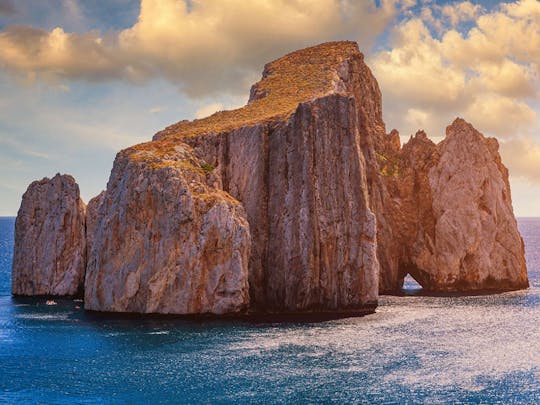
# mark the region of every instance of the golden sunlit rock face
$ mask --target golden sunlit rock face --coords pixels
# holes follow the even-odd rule
[[[400,290],[404,277],[409,273],[428,291],[449,292],[526,289],[528,285],[523,243],[513,214],[507,168],[502,164],[498,149],[498,142],[493,138],[486,138],[465,121],[459,117],[447,129],[447,137],[436,146],[421,130],[400,150],[395,149],[381,158],[381,173],[391,197],[385,215],[391,219],[393,234],[399,247],[392,257],[392,265],[381,271],[381,290],[390,292]]]
[[[374,310],[379,292],[396,292],[401,288],[404,276],[409,273],[428,291],[462,291],[524,289],[527,285],[523,246],[513,214],[507,172],[500,159],[496,140],[483,138],[472,126],[459,118],[448,129],[448,138],[436,146],[421,132],[401,149],[397,131],[385,134],[379,86],[354,42],[331,42],[294,52],[266,65],[261,81],[253,86],[247,106],[236,110],[219,112],[201,120],[179,122],[154,135],[154,140],[118,152],[106,192],[89,204],[87,223],[88,256],[85,289],[85,308],[102,311],[192,314],[208,313],[221,314],[249,311],[281,313],[316,312],[344,312],[360,314]]]
[[[341,42],[324,44],[293,53],[267,65],[262,80],[253,87],[249,104],[242,109],[222,112],[205,119],[176,124],[156,135],[154,141],[132,147],[120,153],[113,171],[120,188],[129,190],[134,186],[120,180],[133,175],[124,172],[143,165],[148,170],[185,170],[206,176],[208,186],[236,201],[240,201],[245,209],[251,232],[251,253],[249,259],[249,284],[251,308],[259,311],[282,312],[326,311],[371,311],[376,304],[378,289],[378,267],[375,237],[375,216],[369,207],[364,158],[361,149],[360,119],[364,122],[351,91],[362,84],[369,92],[362,96],[366,101],[379,96],[370,92],[377,91],[373,76],[369,72],[355,42]],[[112,250],[98,243],[116,237],[109,225],[102,223],[103,236],[95,238],[96,254]],[[138,227],[137,223],[146,221],[142,205],[126,226]],[[178,217],[177,213],[161,209],[152,211],[153,216],[162,216],[169,222]],[[192,147],[195,157],[181,156],[177,151]],[[121,242],[117,249],[133,250],[131,241]],[[204,263],[195,261],[196,271],[202,271]],[[127,162],[124,169],[117,168],[119,161]],[[100,274],[102,267],[98,264],[93,273]],[[193,249],[195,245],[185,244],[186,249]],[[223,248],[219,253],[226,255],[228,250]],[[113,210],[123,210],[123,204]],[[164,189],[175,186],[163,184]],[[171,177],[172,184],[179,180]]]
[[[72,176],[58,174],[51,179],[47,178],[32,183],[24,194],[15,225],[15,247],[12,271],[12,294],[25,296],[54,295],[74,296],[83,289],[86,261],[85,216],[85,206],[79,195],[79,188]]]
[[[204,171],[205,164],[194,156],[189,145],[177,144],[175,151],[176,164],[159,165],[154,159],[130,159],[124,152],[118,153],[107,188],[92,219],[94,230],[87,268],[85,286],[85,308],[97,311],[183,314],[204,313],[222,314],[246,311],[249,303],[248,286],[248,262],[251,242],[248,223],[242,205],[227,193],[210,185],[213,176]]]

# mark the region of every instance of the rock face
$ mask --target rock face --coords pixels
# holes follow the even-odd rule
[[[15,225],[15,246],[12,270],[12,292],[16,295],[44,295],[71,296],[79,293],[84,280],[86,256],[85,227],[85,206],[80,198],[78,186],[71,176],[58,174],[51,179],[46,178],[32,183],[24,194]]]
[[[507,170],[501,163],[496,140],[485,138],[460,118],[448,128],[446,139],[437,146],[420,131],[401,149],[398,131],[387,134],[382,117],[380,89],[354,42],[332,42],[294,52],[266,65],[261,80],[252,87],[248,104],[237,110],[219,112],[201,120],[179,122],[157,133],[152,141],[126,149],[117,155],[106,191],[89,203],[86,221],[86,246],[79,251],[79,262],[86,260],[85,308],[101,311],[184,314],[258,312],[288,313],[309,312],[337,312],[366,313],[374,310],[379,292],[398,292],[409,273],[427,290],[461,292],[526,288],[527,280],[523,246],[513,214]],[[39,229],[49,217],[33,211],[32,205],[42,197],[34,192],[23,200],[18,226],[28,239],[18,238],[18,272],[24,274],[49,259],[39,256],[32,263],[24,262],[23,252],[38,238],[26,230],[29,215]],[[69,269],[71,255],[61,252],[62,269]],[[41,251],[51,243],[45,238],[35,250]],[[54,224],[60,214],[53,212],[50,216]],[[56,234],[72,229],[57,227]]]
[[[210,186],[213,176],[209,167],[195,157],[188,146],[179,144],[164,156],[136,147],[120,152],[116,158],[107,189],[98,208],[85,282],[85,308],[100,311],[183,314],[213,313],[218,314],[244,311],[249,304],[248,283],[248,261],[250,250],[250,234],[244,211],[240,203],[224,192]]]
[[[493,138],[486,138],[465,121],[458,118],[447,129],[446,138],[437,146],[421,131],[405,145],[400,153],[396,176],[386,183],[395,185],[391,189],[395,213],[392,217],[401,247],[397,253],[398,271],[393,274],[387,274],[387,280],[395,283],[385,287],[390,290],[401,288],[404,276],[409,273],[428,291],[445,292],[467,292],[487,290],[510,290],[528,287],[523,243],[513,214],[507,168],[502,164],[498,150],[498,142]]]
[[[92,248],[97,221],[99,208],[103,202],[105,192],[103,191],[97,196],[91,199],[88,203],[86,207],[86,247],[87,257],[90,257],[90,253]]]
[[[219,186],[243,203],[246,210],[252,235],[249,282],[253,310],[276,312],[331,311],[362,311],[375,308],[378,292],[378,263],[376,253],[376,229],[375,216],[369,207],[366,171],[362,146],[369,114],[380,114],[380,106],[372,103],[372,93],[379,90],[355,43],[332,43],[296,52],[267,65],[261,81],[252,88],[249,104],[243,110],[219,113],[207,119],[190,123],[182,122],[157,134],[147,148],[183,142],[192,146],[197,156],[216,168]],[[230,114],[242,117],[245,109],[252,115],[261,114],[264,118],[255,123],[246,119],[246,125],[230,130],[227,122],[236,120]],[[273,117],[263,115],[276,104],[276,98],[285,100],[290,109]],[[302,72],[323,75],[307,82]],[[356,100],[354,90],[363,96]],[[290,100],[291,94],[303,96]],[[312,88],[315,81],[319,87]]]

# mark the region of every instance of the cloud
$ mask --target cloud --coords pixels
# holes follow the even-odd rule
[[[56,28],[49,32],[35,28],[23,26],[12,26],[0,33],[0,66],[9,72],[23,74],[30,79],[35,79],[38,72],[43,78],[51,80],[61,77],[78,78],[84,78],[88,80],[98,80],[104,77],[120,77],[123,73],[117,70],[119,59],[112,50],[103,46],[102,40],[97,33],[90,33],[83,35],[65,33],[62,28]]]
[[[540,184],[540,143],[538,139],[538,111],[540,62],[540,0],[522,0],[503,4],[489,11],[467,1],[441,6],[433,2],[425,3],[417,14],[403,20],[394,28],[387,49],[372,55],[369,61],[382,89],[385,119],[389,126],[398,128],[403,135],[412,134],[418,129],[425,129],[434,139],[443,134],[445,126],[456,116],[462,116],[487,135],[495,135],[500,138],[502,158],[514,176]],[[463,22],[468,22],[467,29],[463,29]]]
[[[224,108],[223,104],[219,103],[214,103],[207,105],[197,110],[195,115],[197,119],[203,118],[208,116],[216,112],[224,109]]]
[[[440,51],[440,43],[432,37],[428,29],[420,19],[412,19],[397,27],[393,36],[393,46],[391,50],[379,53],[372,59],[371,64],[381,87],[386,98],[405,100],[409,105],[418,106],[429,106],[435,103],[451,105],[459,100],[464,91],[466,79],[465,74],[462,70],[455,69],[444,61],[444,56]]]
[[[152,114],[157,114],[163,111],[165,109],[161,106],[153,106],[155,107],[151,107],[148,111]]]
[[[465,1],[460,3],[455,4],[451,4],[445,5],[441,7],[441,14],[449,20],[450,24],[454,27],[462,22],[474,20],[478,16],[481,11],[482,7],[476,4],[473,4],[469,1]]]
[[[35,158],[46,159],[51,159],[51,155],[35,150],[31,149],[26,145],[25,145],[13,138],[6,137],[2,137],[0,140],[0,145],[4,145],[4,148],[8,147],[13,149],[20,153],[29,157]]]
[[[497,135],[501,137],[509,136],[513,136],[530,127],[536,122],[537,116],[533,109],[525,103],[512,98],[492,94],[489,94],[479,97],[466,108],[465,116],[474,118],[474,125],[489,133]]]
[[[12,1],[10,0],[0,0],[0,16],[5,15],[9,15],[13,14],[17,11],[16,10]]]
[[[129,28],[104,35],[98,32],[70,33],[59,27],[48,31],[26,26],[11,26],[0,33],[0,66],[12,73],[24,75],[28,78],[102,80],[121,79],[138,82],[157,77],[165,78],[192,96],[199,97],[224,90],[244,92],[265,62],[295,49],[334,39],[355,38],[367,49],[400,10],[410,7],[415,2],[391,0],[382,0],[378,7],[375,1],[325,0],[314,2],[307,0],[256,0],[247,2],[243,0],[204,1],[200,0],[142,0],[137,22]],[[65,0],[65,5],[72,14],[83,18],[75,2]]]
[[[503,4],[500,8],[488,13],[467,1],[443,7],[430,4],[424,6],[419,15],[403,21],[394,30],[388,49],[372,56],[370,62],[381,86],[392,125],[414,133],[411,123],[433,123],[439,115],[464,116],[485,131],[499,135],[512,134],[534,124],[537,115],[530,106],[531,100],[538,98],[540,63],[540,13],[537,13],[540,2],[523,0],[510,4]],[[474,18],[476,23],[468,31],[462,32],[453,27],[461,21]],[[437,36],[428,26],[434,27]],[[416,113],[411,119],[411,111]]]
[[[334,39],[358,40],[381,86],[386,123],[406,136],[421,128],[437,139],[455,116],[462,116],[488,135],[501,137],[501,153],[512,174],[539,183],[540,142],[535,137],[539,95],[540,53],[540,1],[526,0],[508,2],[488,10],[468,1],[457,1],[444,5],[436,1],[392,0],[321,0],[316,2],[305,0],[223,0],[219,1],[143,0],[136,21],[131,9],[117,31],[103,32],[105,12],[93,10],[83,2],[60,0],[58,9],[41,24],[35,15],[29,21],[40,26],[9,26],[0,31],[0,69],[33,84],[48,83],[51,92],[27,113],[35,121],[34,127],[19,130],[31,134],[41,134],[41,129],[47,127],[86,147],[95,142],[108,151],[150,138],[152,132],[178,119],[204,116],[239,103],[238,94],[245,95],[250,84],[259,77],[263,63],[295,49]],[[117,81],[158,87],[159,93],[134,107],[133,87],[120,85],[125,93],[101,107],[95,102],[86,106],[87,111],[78,115],[71,105],[86,97],[79,94],[81,82]],[[14,120],[7,111],[16,107],[11,95],[20,92],[13,86],[0,97],[0,115],[6,116],[2,123],[25,122],[25,118]],[[0,14],[17,12],[16,17],[27,12],[25,4],[0,0]],[[57,107],[54,112],[48,111],[51,97],[58,93],[65,97],[67,109]],[[42,138],[46,153],[54,156],[51,138]],[[117,0],[115,7],[117,19],[127,2]],[[49,6],[35,3],[36,15]],[[19,102],[24,106],[36,97],[26,94],[27,99]],[[30,137],[26,142],[33,145],[30,153],[38,150]],[[380,35],[393,25],[391,36]],[[186,95],[199,98],[196,102],[185,100]],[[376,52],[369,52],[375,40],[378,47]],[[103,29],[94,31],[84,28],[89,25]],[[56,159],[34,159],[43,162]]]
[[[521,0],[514,3],[508,3],[503,5],[503,7],[508,14],[513,17],[522,18],[534,18],[538,19],[540,16],[540,3],[536,0]]]

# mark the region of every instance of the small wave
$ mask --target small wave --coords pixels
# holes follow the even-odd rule
[[[26,319],[47,320],[66,320],[68,319],[67,315],[63,314],[55,314],[57,315],[49,314],[20,314],[22,315],[17,315],[14,317],[21,319]]]
[[[153,331],[155,332],[150,332],[147,334],[154,335],[164,335],[169,334],[169,331]]]

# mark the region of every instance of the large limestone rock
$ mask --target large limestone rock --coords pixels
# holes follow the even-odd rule
[[[418,267],[423,270],[418,276],[427,289],[441,291],[503,290],[520,289],[528,286],[523,244],[513,212],[507,168],[501,162],[496,139],[484,137],[469,124],[458,118],[447,130],[447,138],[438,145],[440,156],[439,162],[429,172],[429,181],[433,198],[434,233],[433,252],[427,250],[420,253],[417,260]]]
[[[209,118],[193,122],[181,122],[157,134],[148,149],[183,142],[190,144],[199,158],[216,168],[219,186],[243,203],[246,210],[252,235],[249,282],[253,310],[275,312],[330,311],[372,311],[377,302],[379,269],[376,252],[376,218],[369,206],[366,170],[362,148],[370,148],[365,127],[373,124],[372,116],[380,117],[380,104],[374,103],[372,93],[378,93],[377,84],[365,64],[356,44],[348,42],[325,44],[293,53],[265,66],[262,80],[253,87],[248,105],[240,110],[217,113]]]
[[[70,175],[57,175],[50,179],[46,178],[32,183],[24,194],[15,225],[15,246],[12,270],[12,293],[16,295],[44,295],[71,296],[80,292],[84,279],[86,256],[85,229],[85,206],[80,198],[78,186]]]
[[[416,278],[427,290],[461,292],[525,288],[528,284],[522,242],[513,216],[507,170],[501,163],[496,140],[485,138],[461,119],[448,128],[448,138],[437,146],[421,131],[401,149],[398,131],[387,134],[382,117],[380,89],[354,42],[332,42],[294,52],[266,65],[261,80],[252,87],[248,104],[237,110],[219,112],[205,119],[179,122],[157,133],[152,140],[118,153],[106,191],[88,204],[86,219],[86,241],[87,262],[85,308],[102,311],[186,314],[256,312],[371,312],[376,307],[378,292],[398,292],[407,273]],[[19,260],[32,239],[18,239]],[[34,214],[34,227],[41,228],[48,217]],[[69,251],[58,253],[69,264]],[[50,242],[38,240],[40,252]],[[42,257],[37,258],[33,267],[41,265]]]
[[[399,289],[403,282],[403,277],[409,273],[428,291],[445,292],[466,292],[492,290],[509,290],[526,288],[528,284],[523,244],[513,212],[507,170],[502,163],[498,150],[498,142],[493,138],[486,138],[465,121],[458,118],[447,129],[446,138],[437,146],[421,131],[402,148],[397,165],[398,174],[386,181],[393,197],[394,209],[392,217],[401,248],[395,253],[400,267],[396,273],[388,275],[387,280],[395,282],[389,289]]]
[[[189,146],[179,143],[169,150],[152,150],[142,147],[134,147],[120,152],[116,158],[107,189],[98,208],[85,283],[85,309],[101,311],[181,314],[195,314],[208,313],[221,314],[244,311],[249,304],[248,283],[248,261],[250,250],[250,233],[242,205],[228,194],[211,186],[213,179],[212,168],[194,157]]]

